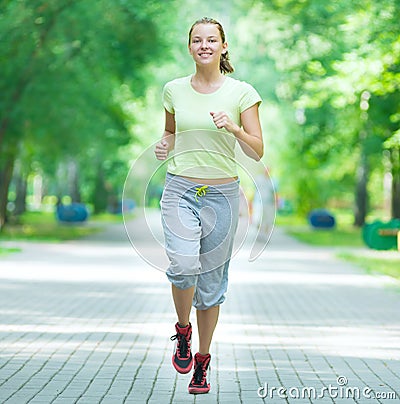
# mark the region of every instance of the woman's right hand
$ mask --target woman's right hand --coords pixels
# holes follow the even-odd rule
[[[159,160],[164,160],[167,158],[169,151],[169,146],[168,142],[164,139],[162,140],[156,144],[155,151],[156,158]]]

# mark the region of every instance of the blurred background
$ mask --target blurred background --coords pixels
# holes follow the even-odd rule
[[[42,230],[51,222],[58,207],[72,203],[83,204],[93,218],[120,213],[123,188],[130,166],[162,135],[164,114],[161,99],[162,85],[173,78],[190,74],[194,71],[193,62],[187,51],[188,30],[194,21],[204,16],[216,18],[224,26],[235,71],[233,77],[247,81],[256,88],[264,100],[260,108],[265,144],[264,164],[269,168],[277,193],[278,224],[303,225],[310,211],[317,208],[329,209],[336,216],[341,236],[350,239],[367,222],[375,219],[386,220],[400,217],[400,5],[397,0],[339,0],[332,2],[315,0],[233,0],[228,2],[189,0],[181,1],[97,0],[92,2],[73,0],[0,0],[0,226],[2,237],[39,232],[33,224],[40,223]],[[141,203],[157,206],[163,174],[154,175],[148,199],[139,193],[148,177],[137,172],[137,184],[131,188],[131,209]]]

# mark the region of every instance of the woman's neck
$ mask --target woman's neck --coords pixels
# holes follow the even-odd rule
[[[193,76],[196,81],[203,83],[215,83],[223,80],[224,75],[220,72],[219,68],[217,69],[216,70],[214,66],[196,66],[196,72]]]
[[[202,92],[211,92],[219,88],[223,84],[225,77],[221,72],[213,70],[214,71],[200,69],[196,69],[196,73],[192,76],[191,83],[194,88]]]

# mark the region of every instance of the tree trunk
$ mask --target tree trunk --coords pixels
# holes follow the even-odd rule
[[[108,193],[106,188],[105,183],[104,171],[101,162],[98,167],[98,173],[95,182],[95,188],[93,193],[93,197],[94,213],[98,213],[103,212],[106,210],[108,202]]]
[[[391,150],[392,178],[391,202],[391,215],[393,219],[400,219],[400,148],[395,148]]]
[[[25,173],[21,159],[16,159],[14,166],[13,172],[12,181],[15,185],[15,204],[14,209],[12,213],[14,216],[18,216],[22,214],[26,211],[27,182],[27,173]]]
[[[393,178],[392,189],[392,204],[391,215],[393,219],[400,219],[400,177],[398,174],[397,179]]]
[[[9,156],[5,161],[0,167],[0,232],[3,228],[7,221],[7,214],[8,194],[9,186],[11,181],[13,169],[14,161],[14,156]]]
[[[354,219],[354,225],[360,227],[364,225],[366,217],[368,210],[368,193],[367,188],[369,173],[369,169],[367,159],[367,157],[363,151],[362,152],[356,178],[355,204]]]
[[[79,170],[76,161],[72,160],[68,163],[68,175],[69,189],[69,193],[72,202],[80,203],[81,201],[81,196],[79,188]]]
[[[17,216],[22,214],[26,211],[26,207],[27,185],[27,181],[26,177],[25,177],[20,174],[18,174],[15,178],[16,191],[15,208],[13,213]]]

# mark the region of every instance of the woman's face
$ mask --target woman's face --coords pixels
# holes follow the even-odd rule
[[[217,64],[219,69],[219,66],[221,54],[226,52],[227,47],[227,43],[222,43],[221,34],[216,24],[198,24],[193,28],[190,40],[189,51],[197,65],[204,65]]]

